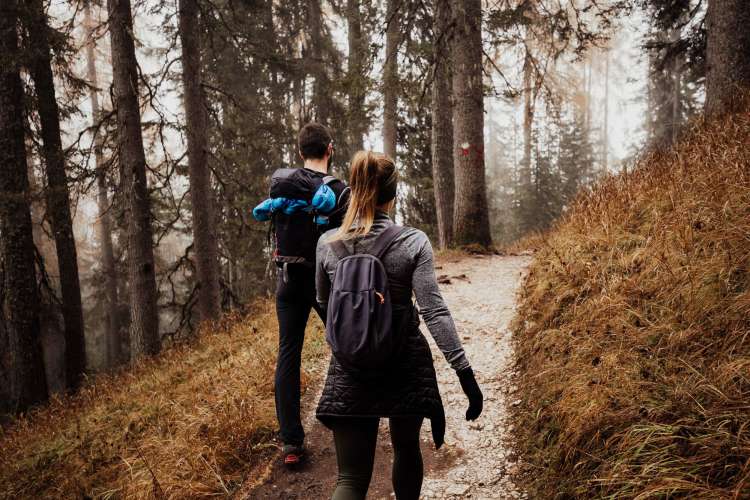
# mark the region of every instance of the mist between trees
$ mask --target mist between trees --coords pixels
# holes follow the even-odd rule
[[[312,119],[331,126],[335,140],[334,174],[347,177],[347,160],[362,147],[394,155],[402,178],[396,218],[426,231],[439,247],[505,244],[550,226],[577,194],[605,175],[622,170],[643,150],[671,145],[702,110],[718,114],[733,106],[734,85],[748,80],[748,7],[740,0],[712,0],[707,2],[659,0],[508,0],[414,1],[293,0],[289,1],[123,0],[5,0],[1,6],[0,157],[0,215],[1,259],[0,390],[3,411],[18,411],[46,399],[50,392],[76,389],[87,372],[107,370],[158,352],[164,344],[191,337],[198,324],[271,291],[274,285],[266,227],[250,220],[250,209],[266,194],[269,175],[278,167],[299,164],[295,132]]]

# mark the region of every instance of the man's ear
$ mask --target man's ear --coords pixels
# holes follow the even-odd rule
[[[298,151],[299,156],[304,163],[305,159],[302,153],[298,149]]]

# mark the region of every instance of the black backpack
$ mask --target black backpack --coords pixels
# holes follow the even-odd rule
[[[331,248],[340,259],[336,266],[327,308],[326,329],[326,339],[336,359],[342,366],[355,373],[374,376],[381,374],[391,360],[398,356],[401,347],[400,322],[394,318],[395,307],[391,302],[387,275],[381,260],[392,243],[404,228],[395,224],[389,226],[377,237],[368,253],[350,253],[341,240],[330,242]]]
[[[277,264],[294,263],[313,265],[315,260],[315,252],[318,239],[322,233],[331,227],[316,224],[315,219],[316,213],[300,212],[289,215],[279,212],[272,215],[272,223],[269,229],[274,238],[275,248],[273,257]],[[310,203],[319,187],[323,184],[330,184],[334,182],[343,182],[333,176],[321,177],[303,168],[282,168],[275,171],[270,181],[270,197],[303,200]],[[335,212],[328,217],[334,217],[343,207],[339,206],[339,202],[344,193],[342,193],[337,201]]]

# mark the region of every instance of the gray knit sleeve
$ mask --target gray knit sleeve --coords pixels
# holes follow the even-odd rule
[[[421,315],[431,335],[446,359],[453,369],[457,371],[471,367],[460,340],[457,334],[455,324],[440,292],[435,273],[433,251],[429,238],[419,230],[416,235],[419,240],[415,241],[417,250],[415,258],[415,267],[412,279],[412,285]]]

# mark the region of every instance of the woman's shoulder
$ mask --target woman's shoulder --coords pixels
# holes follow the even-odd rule
[[[405,239],[413,240],[418,241],[429,241],[429,238],[425,232],[417,228],[409,226],[402,226],[401,236]]]
[[[324,258],[329,252],[330,247],[328,244],[336,233],[339,228],[334,228],[329,230],[328,230],[321,235],[318,240],[316,250],[317,258],[320,260]]]
[[[338,230],[339,228],[337,227],[333,228],[326,231],[320,236],[319,240],[319,244],[324,244],[328,242]]]
[[[403,226],[402,232],[397,238],[397,243],[400,243],[401,248],[408,248],[410,254],[414,257],[422,253],[426,247],[431,246],[431,245],[428,235],[420,229],[409,226]]]

